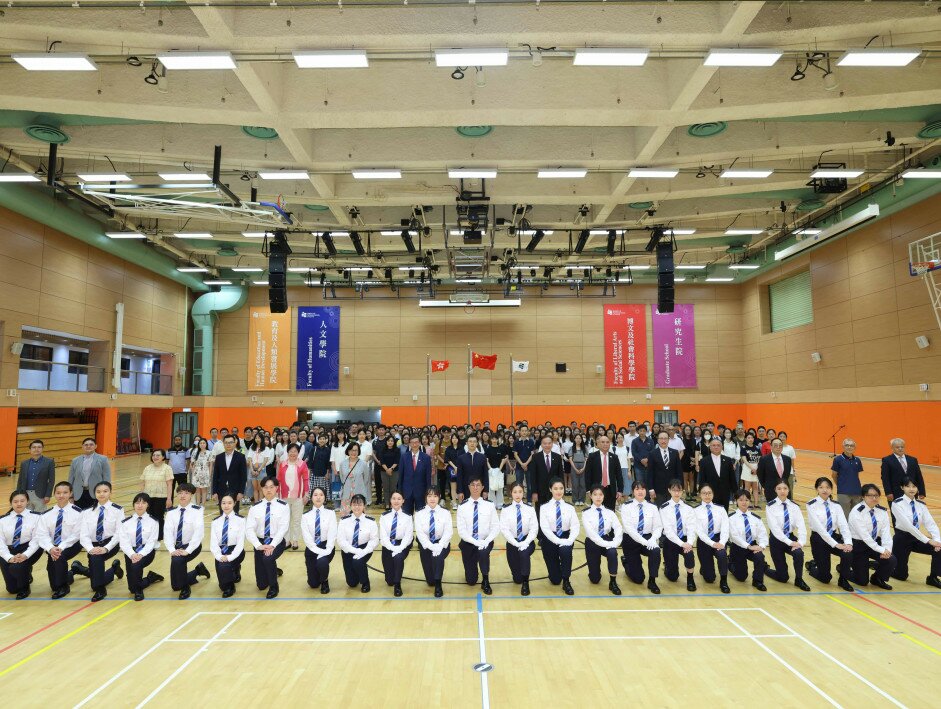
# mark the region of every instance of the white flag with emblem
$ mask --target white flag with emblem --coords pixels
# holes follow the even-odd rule
[[[518,372],[527,372],[529,367],[529,361],[518,361],[514,360],[512,363],[512,367],[513,371]]]

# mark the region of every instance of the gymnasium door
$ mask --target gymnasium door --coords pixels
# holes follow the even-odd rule
[[[178,435],[182,436],[182,442],[184,447],[189,447],[192,443],[193,437],[198,433],[198,414],[194,413],[173,413],[172,430],[173,437]]]

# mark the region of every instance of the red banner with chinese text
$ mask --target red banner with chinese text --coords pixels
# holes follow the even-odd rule
[[[644,305],[605,305],[604,309],[605,369],[605,388],[646,388],[648,383],[646,320],[646,309]]]

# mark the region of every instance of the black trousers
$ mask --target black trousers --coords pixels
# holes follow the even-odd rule
[[[151,501],[148,510],[148,514],[158,522],[158,541],[163,540],[164,518],[166,510],[166,499],[162,497],[151,497]]]
[[[893,554],[887,559],[883,559],[880,554],[872,549],[863,540],[853,539],[853,566],[856,585],[867,586],[869,582],[869,558],[877,561],[877,568],[875,574],[879,579],[886,582],[896,569],[897,563],[897,557]],[[876,538],[876,543],[881,546],[881,538]]]
[[[319,556],[315,554],[308,549],[305,549],[305,564],[307,572],[307,582],[310,588],[319,588],[321,584],[328,581],[329,573],[329,566],[335,555],[335,550],[328,555],[324,556]],[[326,549],[326,542],[321,542],[319,548]]]
[[[75,504],[83,510],[92,508],[98,503],[89,490],[83,488],[79,496],[75,500]]]
[[[753,564],[752,580],[754,584],[762,583],[767,569],[767,563],[762,551],[752,551],[732,543],[729,548],[730,552],[729,568],[734,578],[740,582],[746,582],[748,575],[748,561]]]
[[[225,562],[215,561],[215,566],[216,576],[220,589],[224,591],[235,586],[241,575],[241,565],[245,557],[244,548],[238,557]]]
[[[50,586],[53,591],[57,591],[64,588],[68,588],[74,582],[74,577],[69,568],[69,563],[82,549],[81,544],[78,542],[62,550],[58,560],[53,560],[51,556],[47,553],[47,573]]]
[[[195,570],[187,571],[187,566],[188,562],[198,557],[201,551],[201,544],[191,553],[184,556],[170,556],[170,577],[172,590],[177,591],[181,591],[189,588],[197,583],[197,574]]]
[[[829,583],[832,579],[831,566],[831,556],[838,556],[840,560],[839,567],[839,579],[852,579],[853,557],[853,551],[845,552],[829,545],[815,531],[810,534],[810,542],[812,554],[816,569],[815,579],[825,584]],[[832,535],[839,544],[844,543],[840,534],[836,533]]]
[[[465,580],[467,584],[472,585],[476,584],[478,580],[478,567],[480,575],[488,576],[490,569],[490,553],[493,547],[492,541],[483,551],[474,545],[461,540],[459,546],[462,556],[465,574]]]
[[[111,565],[105,563],[119,552],[120,548],[116,543],[115,547],[104,554],[88,554],[88,565],[91,589],[97,592],[104,590],[114,579],[115,573]],[[102,541],[93,543],[95,547],[104,547],[112,540],[109,538]]]
[[[359,559],[354,559],[353,555],[349,553],[341,551],[341,555],[344,572],[347,585],[351,588],[369,583],[368,570],[367,564],[372,554],[368,554]],[[364,544],[357,548],[363,549],[366,545]]]
[[[405,561],[410,551],[410,547],[406,547],[394,556],[388,549],[382,548],[381,560],[386,583],[391,586],[401,583],[404,571],[404,567]],[[396,546],[401,546],[401,540],[397,540],[400,542]]]
[[[153,550],[136,563],[133,563],[129,557],[125,554],[126,576],[128,588],[131,593],[143,592],[150,584],[145,575],[146,568],[153,562],[155,555],[155,550]]]
[[[383,492],[383,483],[382,476],[383,470],[381,465],[377,463],[374,463],[374,470],[375,496],[375,502],[380,505],[384,499]]]
[[[535,543],[530,543],[523,551],[515,546],[507,543],[506,550],[506,557],[512,576],[514,583],[520,583],[523,581],[528,581],[531,571],[531,558],[535,550]]]
[[[433,556],[431,551],[423,547],[419,547],[420,560],[426,582],[430,586],[440,582],[443,576],[445,561],[450,552],[450,546],[444,548],[437,557]]]
[[[659,547],[651,549],[637,542],[625,532],[622,543],[625,570],[628,577],[632,582],[638,584],[646,580],[640,556],[646,556],[649,575],[651,580],[655,580],[658,576],[661,560],[661,551]],[[652,534],[644,534],[643,538],[650,540]]]
[[[254,553],[254,565],[257,589],[262,590],[271,589],[269,590],[279,591],[277,561],[284,551],[286,547],[286,542],[282,539],[280,543],[275,547],[272,554],[268,556],[260,549],[256,549]]]
[[[618,572],[618,551],[617,547],[607,548],[602,547],[596,544],[590,539],[586,537],[584,544],[588,571],[588,576],[591,583],[595,584],[599,583],[602,577],[601,566],[601,561],[602,557],[606,558],[608,571],[609,575],[616,576]],[[610,541],[613,537],[613,533],[609,533],[607,541]]]
[[[187,482],[187,473],[174,473],[173,477],[172,486],[172,490],[171,497],[175,496],[176,489],[177,485]]]
[[[552,585],[559,585],[564,580],[568,580],[571,574],[573,550],[573,545],[564,546],[558,545],[544,536],[541,542],[541,548],[549,579]],[[567,540],[570,532],[566,531],[559,535]]]
[[[11,594],[16,594],[29,589],[32,572],[32,568],[41,557],[43,552],[39,547],[33,554],[24,561],[19,563],[10,563],[0,558],[0,568],[5,584],[7,592]],[[10,552],[14,556],[25,552],[29,545],[27,542],[10,548]]]
[[[694,553],[692,549],[687,553],[683,552],[682,547],[674,543],[665,537],[662,537],[663,540],[662,553],[664,572],[665,577],[672,582],[677,581],[679,577],[679,557],[683,556],[685,569],[690,572],[694,569],[695,565]]]
[[[425,506],[424,492],[418,493],[416,492],[414,497],[405,497],[403,505],[403,509],[406,514],[412,515]]]
[[[727,576],[728,572],[728,556],[725,548],[721,549],[716,549],[697,538],[697,554],[700,564],[700,572],[704,580],[708,583],[713,583],[716,579],[716,566],[718,566],[718,571],[720,576]],[[719,542],[720,538],[720,534],[715,534],[712,538],[714,542]]]
[[[900,580],[906,580],[909,575],[908,560],[912,553],[926,554],[930,560],[930,576],[941,576],[941,551],[936,552],[932,546],[919,540],[909,533],[904,531],[896,531],[893,541],[893,553],[898,561],[892,576]]]
[[[777,537],[771,534],[769,546],[773,568],[766,572],[768,577],[785,584],[789,579],[786,557],[791,555],[794,568],[795,581],[802,581],[804,566],[804,548],[794,549],[780,541]],[[789,538],[793,541],[797,541],[795,535],[791,534]]]

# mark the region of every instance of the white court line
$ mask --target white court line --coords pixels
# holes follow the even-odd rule
[[[246,616],[265,615],[341,615],[345,616],[362,615],[394,615],[398,616],[407,615],[440,615],[473,614],[475,611],[347,611],[245,611],[241,612],[235,611],[203,611],[202,615],[234,615],[238,614]]]
[[[200,655],[207,650],[216,639],[220,636],[233,624],[242,616],[237,615],[218,631],[211,639],[207,641],[188,659],[182,664],[141,702],[138,704],[136,709],[140,709],[144,706],[161,691]]]
[[[658,608],[656,609],[578,609],[566,610],[558,609],[536,610],[488,610],[483,612],[487,614],[526,614],[561,613],[565,614],[576,613],[663,613],[686,612],[700,613],[730,611],[759,611],[759,608],[682,608],[678,609],[668,608]]]
[[[89,695],[79,703],[75,705],[74,709],[78,709],[86,704],[130,670],[169,640],[177,633],[203,613],[197,612],[146,651],[120,671],[114,675],[106,682],[102,684]]]
[[[437,642],[480,642],[480,637],[391,638],[221,638],[217,639],[207,638],[187,638],[164,640],[168,643],[344,643],[414,643]],[[521,637],[488,637],[487,642],[517,642],[521,641],[532,642],[546,641],[555,642],[563,641],[590,642],[606,640],[744,640],[755,638],[800,638],[791,634],[762,634],[758,635],[688,635],[666,636],[655,635],[593,636],[543,636]]]
[[[842,709],[841,705],[785,661],[758,638],[754,636],[746,629],[723,612],[719,613],[748,638],[751,639],[768,654],[776,660],[808,686],[835,707]]]
[[[0,613],[0,619],[3,619],[12,615],[14,614],[10,612],[6,613]]]
[[[218,644],[223,643],[417,643],[440,642],[478,642],[478,637],[456,638],[441,637],[443,638],[227,638],[177,639],[166,641],[172,643],[182,643],[197,642]]]
[[[486,654],[486,640],[484,630],[484,617],[482,601],[482,597],[479,593],[476,598],[477,608],[478,632],[480,659],[480,663],[487,663]],[[481,680],[482,709],[490,709],[490,701],[488,672],[479,672]]]
[[[765,615],[786,630],[792,633],[797,638],[801,640],[819,653],[844,670],[868,686],[886,699],[902,709],[907,709],[906,706],[834,657],[800,634],[796,632],[762,608],[759,608]]]

